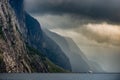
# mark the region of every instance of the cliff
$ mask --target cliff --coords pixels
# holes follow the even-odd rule
[[[70,70],[71,70],[71,66],[70,62],[68,58],[58,45],[57,45],[55,41],[54,41],[50,38],[42,31],[41,26],[38,21],[31,16],[27,13],[24,11],[24,7],[23,2],[25,0],[19,0],[21,1],[15,0],[9,0],[10,5],[11,5],[15,12],[19,22],[20,26],[23,26],[19,28],[18,28],[24,38],[25,42],[30,46],[38,50],[44,55],[48,58],[55,64],[65,69]]]
[[[42,31],[40,27],[41,27],[37,20],[36,20],[30,16],[31,15],[26,14],[26,22],[25,20],[27,29],[28,32],[27,35],[28,36],[27,38],[28,42],[27,43],[31,46],[43,53],[43,55],[47,56],[53,63],[67,70],[71,70],[71,67],[70,62],[68,58],[58,45],[50,38]]]
[[[19,34],[18,28],[20,25],[19,26],[16,16],[15,18],[15,14],[14,12],[10,6],[7,0],[1,0],[0,3],[1,3],[0,6],[0,24],[1,32],[0,36],[1,34],[0,41],[0,52],[1,58],[4,58],[0,60],[2,61],[1,62],[5,64],[5,66],[4,64],[6,72],[31,72],[30,68],[27,63],[25,59],[26,56],[27,58],[27,53],[25,49],[25,43],[24,43],[20,33]],[[4,68],[3,66],[2,68]]]
[[[78,47],[76,44],[71,38],[65,37],[62,36],[50,31],[46,29],[44,29],[44,32],[55,41],[56,41],[57,45],[58,43],[61,48],[63,52],[64,50],[64,54],[65,52],[66,54],[69,58],[72,68],[72,72],[83,72],[81,73],[86,72],[92,71],[91,70],[91,68],[87,59],[84,54]]]
[[[39,51],[35,49],[34,45],[30,45],[31,40],[28,39],[30,39],[28,33],[28,28],[26,27],[25,18],[26,17],[25,14],[24,10],[22,6],[23,6],[23,0],[20,0],[20,2],[17,0],[0,0],[0,72],[16,73],[17,72],[51,72],[67,72],[60,66],[55,64],[45,55]],[[69,59],[68,62],[69,64]],[[35,22],[37,22],[36,20]],[[39,45],[38,43],[37,45]],[[34,29],[34,26],[33,27]]]

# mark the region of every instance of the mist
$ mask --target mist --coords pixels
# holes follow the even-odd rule
[[[47,29],[61,36],[71,38],[85,55],[86,56],[88,60],[98,63],[106,72],[120,72],[120,64],[119,62],[120,52],[120,7],[119,5],[120,1],[118,0],[73,0],[65,0],[67,1],[61,0],[50,0],[52,1],[46,0],[42,1],[38,0],[33,1],[31,0],[26,0],[26,9],[28,12],[29,13],[40,22],[42,29]]]

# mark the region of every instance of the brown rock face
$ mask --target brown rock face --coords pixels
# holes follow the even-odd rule
[[[22,27],[19,22],[18,17],[17,19],[16,14],[10,5],[8,1],[9,0],[0,0],[0,73],[6,72],[9,73],[18,73],[29,72],[27,73],[36,72],[64,72],[64,70],[56,65],[55,65],[48,59],[45,56],[41,55],[40,54],[38,51],[32,48],[25,44],[25,40],[22,38],[24,38],[18,28]]]
[[[3,61],[5,64],[7,73],[8,72],[31,72],[30,68],[24,59],[25,59],[26,56],[27,58],[27,53],[25,49],[26,49],[25,46],[25,45],[21,36],[17,28],[19,27],[18,21],[14,13],[14,12],[10,6],[7,0],[0,0],[0,24],[1,32],[0,36],[1,34],[0,39],[0,51],[1,51],[0,55],[2,55]]]

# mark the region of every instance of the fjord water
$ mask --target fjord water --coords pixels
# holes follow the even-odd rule
[[[0,79],[3,80],[9,80],[7,79],[14,80],[120,80],[120,74],[28,74],[30,75],[26,74],[16,74],[18,75],[14,74],[0,74]]]

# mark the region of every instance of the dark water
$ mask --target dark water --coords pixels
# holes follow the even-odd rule
[[[71,73],[69,74],[0,74],[0,80],[120,80],[120,74],[77,74],[73,73],[75,74]]]

